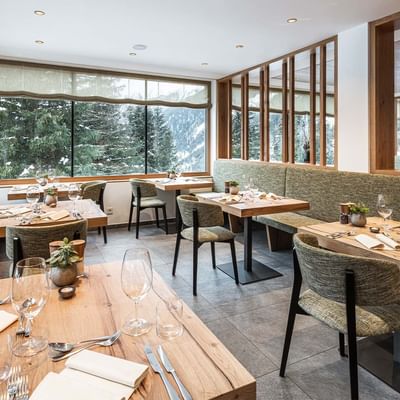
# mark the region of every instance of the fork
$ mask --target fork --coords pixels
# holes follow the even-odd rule
[[[8,397],[10,400],[14,400],[16,396],[18,390],[20,379],[21,366],[17,365],[12,367],[10,376],[8,380],[8,388],[7,386]]]
[[[29,400],[29,392],[28,377],[29,376],[25,375],[21,377],[18,387],[17,392],[15,396],[15,400]]]

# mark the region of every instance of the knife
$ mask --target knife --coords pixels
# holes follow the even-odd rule
[[[157,349],[160,358],[163,365],[167,372],[171,373],[174,378],[177,385],[181,393],[184,400],[192,400],[192,398],[190,394],[184,386],[178,377],[174,368],[170,362],[164,350],[160,344]]]
[[[152,350],[150,346],[146,344],[144,350],[145,352],[148,360],[153,370],[160,375],[161,378],[168,393],[170,399],[173,400],[180,400],[178,395],[175,390],[169,382],[162,368]]]

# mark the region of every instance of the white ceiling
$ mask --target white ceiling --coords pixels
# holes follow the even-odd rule
[[[196,0],[0,0],[0,57],[24,59],[66,64],[73,64],[154,73],[210,78],[217,78],[279,56],[330,36],[354,26],[395,12],[400,10],[400,0]],[[144,51],[136,51],[137,55],[133,57],[128,55],[135,43],[145,43],[149,48]],[[44,10],[47,14],[42,17],[34,16],[33,10]],[[297,17],[299,22],[295,24],[286,24],[286,18]],[[45,40],[45,45],[38,45],[33,42],[38,39]],[[244,49],[236,49],[235,44],[245,44]],[[208,67],[201,66],[201,62],[208,62]]]

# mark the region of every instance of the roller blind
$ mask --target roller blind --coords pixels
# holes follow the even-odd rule
[[[187,81],[174,81],[151,79],[144,79],[115,74],[91,72],[83,72],[68,70],[26,66],[22,65],[14,65],[0,64],[0,95],[7,96],[24,95],[41,98],[55,98],[79,100],[102,100],[113,103],[134,103],[138,104],[186,106],[195,108],[206,107],[210,105],[208,83],[194,83]]]

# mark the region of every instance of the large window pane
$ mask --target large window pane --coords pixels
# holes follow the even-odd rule
[[[205,171],[205,155],[206,123],[207,117],[205,109],[199,109],[153,106],[148,108],[148,113],[147,117],[148,125],[148,132],[147,141],[148,155],[147,160],[149,173],[156,172],[164,172],[173,169],[190,172],[197,171]]]
[[[0,100],[0,178],[4,179],[35,176],[38,170],[45,172],[52,168],[58,176],[70,175],[71,156],[70,152],[71,144],[70,126],[71,122],[71,102],[51,100],[38,100],[26,98],[2,98]]]
[[[260,69],[258,68],[249,72],[249,112],[248,116],[249,122],[249,130],[248,134],[249,146],[249,160],[260,160],[260,92]]]
[[[144,106],[121,105],[117,104],[82,102],[76,102],[74,116],[75,120],[74,151],[74,176],[104,175],[120,175],[134,173],[144,173],[144,115]]]
[[[270,161],[282,161],[282,149],[283,127],[282,110],[283,106],[282,93],[282,61],[277,61],[277,62],[270,64],[270,89],[269,94],[270,108],[269,123],[270,127],[269,131],[270,153]]]
[[[326,45],[327,55],[327,61],[326,65],[327,75],[327,85],[326,89],[327,95],[326,101],[327,105],[326,126],[326,139],[327,151],[326,158],[327,165],[331,166],[334,165],[335,145],[335,112],[334,108],[335,96],[335,42],[331,42]]]
[[[231,114],[232,122],[232,158],[241,159],[241,126],[242,122],[241,101],[241,78],[239,74],[232,79],[232,116]]]

